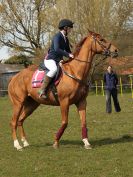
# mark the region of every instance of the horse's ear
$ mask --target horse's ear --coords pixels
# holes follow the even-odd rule
[[[92,35],[95,33],[93,32],[92,31],[88,29],[89,34]]]

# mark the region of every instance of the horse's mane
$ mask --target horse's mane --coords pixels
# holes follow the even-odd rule
[[[32,64],[33,65],[29,65],[27,69],[29,69],[31,71],[35,71],[38,67],[38,65]]]
[[[76,46],[74,52],[73,51],[74,56],[78,55],[81,48],[85,41],[87,37],[84,37]]]
[[[76,46],[74,52],[73,51],[74,56],[78,55],[81,48],[88,36],[87,36],[82,39],[81,40]],[[97,33],[90,31],[89,30],[89,35],[92,35],[96,37],[101,37],[101,35]]]

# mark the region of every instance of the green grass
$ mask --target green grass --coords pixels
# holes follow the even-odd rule
[[[123,97],[119,96],[122,112],[116,114],[114,110],[110,116],[105,113],[105,97],[92,95],[88,96],[87,116],[87,120],[89,132],[89,140],[93,147],[93,150],[85,150],[81,141],[81,134],[80,121],[75,106],[71,106],[69,117],[69,125],[62,138],[59,149],[55,150],[52,148],[53,138],[60,125],[60,112],[59,107],[41,106],[26,120],[24,126],[27,134],[28,140],[31,146],[25,149],[21,152],[16,151],[13,147],[13,142],[11,136],[11,132],[9,124],[11,118],[12,108],[9,100],[5,97],[0,99],[0,177],[132,177],[133,175],[133,100],[130,94],[124,94]]]

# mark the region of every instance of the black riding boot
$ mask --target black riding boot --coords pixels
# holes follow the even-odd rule
[[[41,87],[38,93],[39,93],[39,97],[46,98],[47,98],[47,96],[46,91],[48,86],[52,79],[52,78],[46,75],[43,82]]]

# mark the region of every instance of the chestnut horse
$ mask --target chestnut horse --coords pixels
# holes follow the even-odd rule
[[[57,86],[58,98],[58,103],[50,90],[48,90],[48,99],[39,98],[38,93],[38,88],[32,88],[31,82],[33,74],[37,68],[37,66],[31,66],[28,68],[21,71],[12,78],[9,84],[8,89],[9,96],[11,101],[13,105],[13,114],[11,122],[12,135],[14,142],[14,146],[17,150],[21,150],[22,148],[20,145],[16,135],[17,127],[19,128],[20,136],[24,147],[29,145],[27,141],[23,126],[24,120],[41,104],[57,106],[60,106],[61,113],[62,119],[61,126],[56,135],[53,146],[54,148],[58,148],[60,139],[64,132],[68,124],[68,114],[70,105],[75,104],[77,108],[81,121],[82,140],[86,149],[90,149],[91,146],[88,140],[87,132],[86,117],[86,108],[87,104],[86,99],[88,92],[88,87],[87,83],[89,71],[90,70],[92,61],[95,54],[101,54],[105,56],[117,57],[118,53],[117,52],[117,48],[109,42],[102,38],[100,34],[97,34],[93,32],[89,32],[89,35],[82,40],[77,46],[74,53],[74,59],[62,65],[63,74],[59,83]]]

